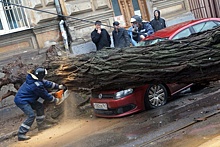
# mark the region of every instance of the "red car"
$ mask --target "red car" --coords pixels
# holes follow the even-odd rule
[[[193,85],[191,84],[188,85],[184,84],[165,84],[163,83],[159,84],[148,84],[132,89],[133,88],[121,90],[103,91],[92,93],[92,98],[89,100],[94,110],[95,115],[99,117],[120,117],[132,114],[146,109],[150,109],[159,107],[166,104],[168,98],[172,97],[175,94]],[[144,45],[149,44],[153,44],[159,41],[167,39],[177,39],[188,36],[193,33],[204,31],[215,27],[220,26],[220,18],[211,18],[207,19],[194,20],[185,22],[157,31],[153,35],[146,38],[140,44]]]
[[[166,28],[158,31],[153,34],[150,36],[145,38],[144,41],[140,42],[139,45],[139,46],[148,45],[154,44],[160,41],[168,39],[171,40],[179,39],[181,38],[190,36],[191,34],[200,32],[215,28],[220,26],[220,18],[205,18],[203,19],[193,20],[180,23]]]
[[[90,102],[94,110],[95,115],[99,117],[120,117],[128,115],[147,109],[160,107],[166,103],[168,98],[186,88],[190,87],[192,84],[188,85],[172,84],[146,84],[146,85],[138,87],[134,89],[132,89],[132,88],[119,91],[115,90],[109,91],[104,91],[92,94],[92,99],[91,97]]]

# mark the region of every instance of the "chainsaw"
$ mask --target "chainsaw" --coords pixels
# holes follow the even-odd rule
[[[66,89],[62,90],[64,89],[60,90],[56,92],[53,94],[55,98],[58,98],[59,100],[59,102],[55,105],[59,105],[64,102],[64,100],[68,98],[70,94],[71,93],[67,90],[69,89]]]

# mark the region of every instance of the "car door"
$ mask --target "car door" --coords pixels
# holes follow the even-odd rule
[[[192,84],[181,84],[177,83],[173,83],[171,84],[167,84],[171,93],[171,95],[172,95],[182,90],[182,89],[186,89],[185,88],[190,86]]]

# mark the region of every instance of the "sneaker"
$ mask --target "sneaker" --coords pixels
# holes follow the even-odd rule
[[[31,139],[30,138],[30,136],[27,136],[23,134],[19,134],[18,137],[18,141],[23,141]]]

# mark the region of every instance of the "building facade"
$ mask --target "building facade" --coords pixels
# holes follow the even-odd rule
[[[214,17],[220,17],[220,1],[218,0],[189,0],[190,8],[191,12],[195,15],[195,18],[199,18]]]
[[[168,25],[172,25],[173,23],[177,23],[181,21],[185,21],[194,18],[191,12],[190,11],[188,0],[169,0],[171,1],[163,0],[111,0],[113,9],[114,11],[114,19],[120,21],[123,26],[125,27],[129,27],[130,25],[130,18],[134,15],[140,15],[145,21],[149,21],[154,18],[153,17],[153,11],[157,9],[161,11],[161,16],[167,20]]]
[[[1,0],[4,2],[0,2],[0,51],[1,57],[6,56],[10,52],[15,53],[37,49],[45,48],[49,44],[52,42],[57,42],[62,41],[62,35],[60,31],[59,24],[61,18],[56,15],[58,14],[67,16],[69,17],[65,18],[68,23],[68,29],[72,37],[73,41],[85,41],[90,40],[90,34],[94,27],[94,22],[97,20],[101,20],[105,24],[111,24],[113,20],[113,11],[109,0],[70,0],[66,1],[62,0],[36,0],[32,1],[26,0]],[[20,5],[25,7],[19,7]]]
[[[28,51],[45,48],[54,43],[62,42],[63,40],[59,25],[61,19],[65,19],[65,26],[68,36],[68,40],[71,41],[71,48],[73,52],[76,49],[82,50],[86,48],[92,47],[92,44],[87,44],[91,39],[90,34],[94,27],[94,22],[97,20],[101,20],[104,25],[103,25],[110,33],[112,30],[111,25],[114,20],[120,21],[122,26],[126,28],[130,26],[130,18],[134,15],[141,15],[144,20],[149,21],[153,18],[153,12],[156,8],[161,11],[161,16],[166,19],[169,26],[176,23],[194,18],[190,10],[188,0],[130,0],[70,0],[36,0],[32,1],[26,0],[1,0],[0,5],[0,51],[1,57],[8,55],[8,53],[21,53],[24,51]],[[62,17],[62,15],[66,16],[68,17]],[[83,43],[87,45],[82,46]]]

